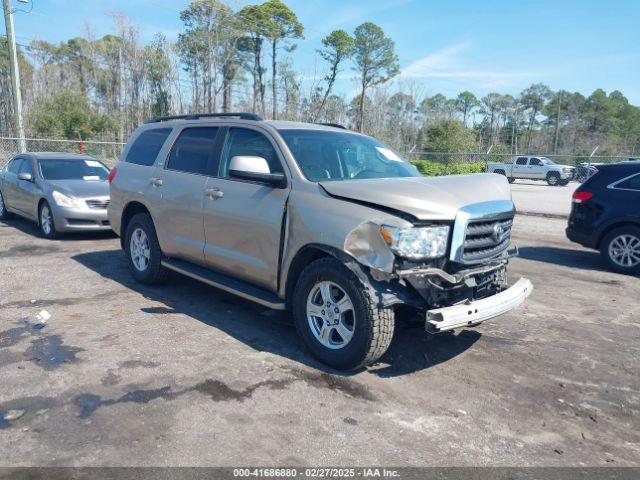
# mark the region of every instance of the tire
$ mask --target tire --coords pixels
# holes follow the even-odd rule
[[[640,228],[633,226],[624,226],[616,229],[608,233],[603,239],[600,245],[600,250],[601,256],[604,262],[611,270],[622,273],[631,274],[636,274],[640,273]],[[626,242],[629,255],[616,255],[616,252],[620,252]]]
[[[168,270],[161,266],[162,254],[152,219],[147,213],[141,213],[134,216],[128,223],[125,239],[125,251],[129,268],[135,280],[143,284],[151,285],[161,283],[165,281],[168,275]],[[132,246],[132,238],[135,234],[135,239]]]
[[[509,183],[512,184],[515,182],[515,178],[511,177],[509,177],[507,178]]]
[[[51,239],[55,239],[61,237],[61,233],[57,230],[55,224],[55,220],[49,203],[45,199],[40,205],[38,212],[38,225],[40,230],[40,234],[45,238]]]
[[[9,219],[13,216],[12,215],[7,209],[4,200],[4,198],[1,191],[0,192],[0,220],[5,220]]]
[[[314,356],[327,365],[340,370],[356,370],[376,362],[387,350],[393,338],[395,323],[394,311],[389,308],[378,308],[369,291],[352,271],[347,268],[343,263],[332,257],[326,257],[315,261],[306,267],[298,278],[292,299],[292,309],[297,330],[302,339]],[[329,285],[330,308],[326,308],[325,300],[327,291],[321,287]],[[327,331],[325,344],[321,343],[322,331]],[[339,332],[350,331],[350,338],[345,342],[346,335]],[[309,311],[315,310],[319,316],[308,315]],[[348,302],[344,303],[345,295],[351,303],[351,310]],[[326,322],[332,322],[329,329]],[[344,312],[339,311],[344,308]]]
[[[506,172],[503,170],[495,170],[493,173],[501,175],[506,176]]]
[[[547,175],[546,180],[549,186],[557,186],[559,185],[561,180],[559,174],[555,172],[551,172]]]
[[[560,186],[566,186],[568,185],[570,181],[568,180],[561,180],[559,183]]]

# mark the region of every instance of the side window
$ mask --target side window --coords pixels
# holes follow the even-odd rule
[[[8,168],[8,171],[12,173],[17,175],[20,169],[23,159],[19,158],[14,158],[11,162]]]
[[[640,191],[640,174],[639,174],[627,179],[620,183],[615,186],[616,189],[624,189],[631,190]]]
[[[282,173],[283,169],[274,147],[265,135],[257,131],[243,128],[230,128],[226,139],[221,162],[220,177],[228,177],[228,167],[231,159],[235,156],[257,156],[265,158],[270,168],[271,173]]]
[[[28,173],[32,175],[34,174],[32,166],[30,160],[24,159],[20,167],[19,172],[20,173]]]
[[[216,136],[218,131],[218,127],[200,127],[198,128],[188,128],[182,131],[172,148],[166,168],[172,170],[203,175],[210,174],[217,171],[216,167],[218,156],[215,148]]]
[[[541,160],[537,158],[531,158],[530,163],[530,165],[535,166],[541,166],[542,164]]]
[[[136,138],[129,150],[126,157],[125,162],[146,166],[150,166],[154,164],[157,157],[164,143],[172,130],[171,128],[159,128],[145,131]]]
[[[516,160],[516,164],[519,165],[526,165],[527,163],[527,158],[525,157],[520,157]]]

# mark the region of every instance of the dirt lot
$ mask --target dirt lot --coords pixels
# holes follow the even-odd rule
[[[537,289],[523,308],[474,330],[463,330],[454,335],[430,337],[417,326],[400,325],[391,350],[376,367],[348,376],[325,370],[304,351],[288,318],[176,275],[167,286],[148,288],[131,281],[117,239],[111,236],[81,236],[59,241],[38,239],[31,224],[16,219],[0,226],[0,420],[0,448],[2,465],[365,465],[640,465],[640,328],[639,279],[601,271],[597,254],[583,250],[564,240],[562,220],[525,217],[517,219],[515,238],[521,249],[521,257],[512,262],[511,279],[529,275]],[[44,308],[52,315],[46,328],[34,329],[37,313]]]

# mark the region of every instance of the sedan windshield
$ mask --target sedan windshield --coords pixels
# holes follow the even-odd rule
[[[402,159],[391,149],[373,138],[346,132],[339,132],[319,130],[280,130],[281,134],[295,158],[303,173],[307,179],[314,182],[377,178],[416,177],[421,176],[417,169],[408,162]]]
[[[38,161],[40,170],[43,178],[47,180],[77,180],[94,181],[107,180],[109,171],[106,166],[97,160],[89,159],[42,159]]]

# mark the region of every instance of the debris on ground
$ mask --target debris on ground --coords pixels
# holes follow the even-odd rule
[[[9,421],[17,420],[18,419],[24,415],[26,411],[24,410],[9,410],[3,415],[4,420]]]
[[[47,324],[48,320],[51,318],[51,314],[46,310],[42,309],[36,316],[37,323],[33,324],[33,328],[38,330],[44,328]]]

